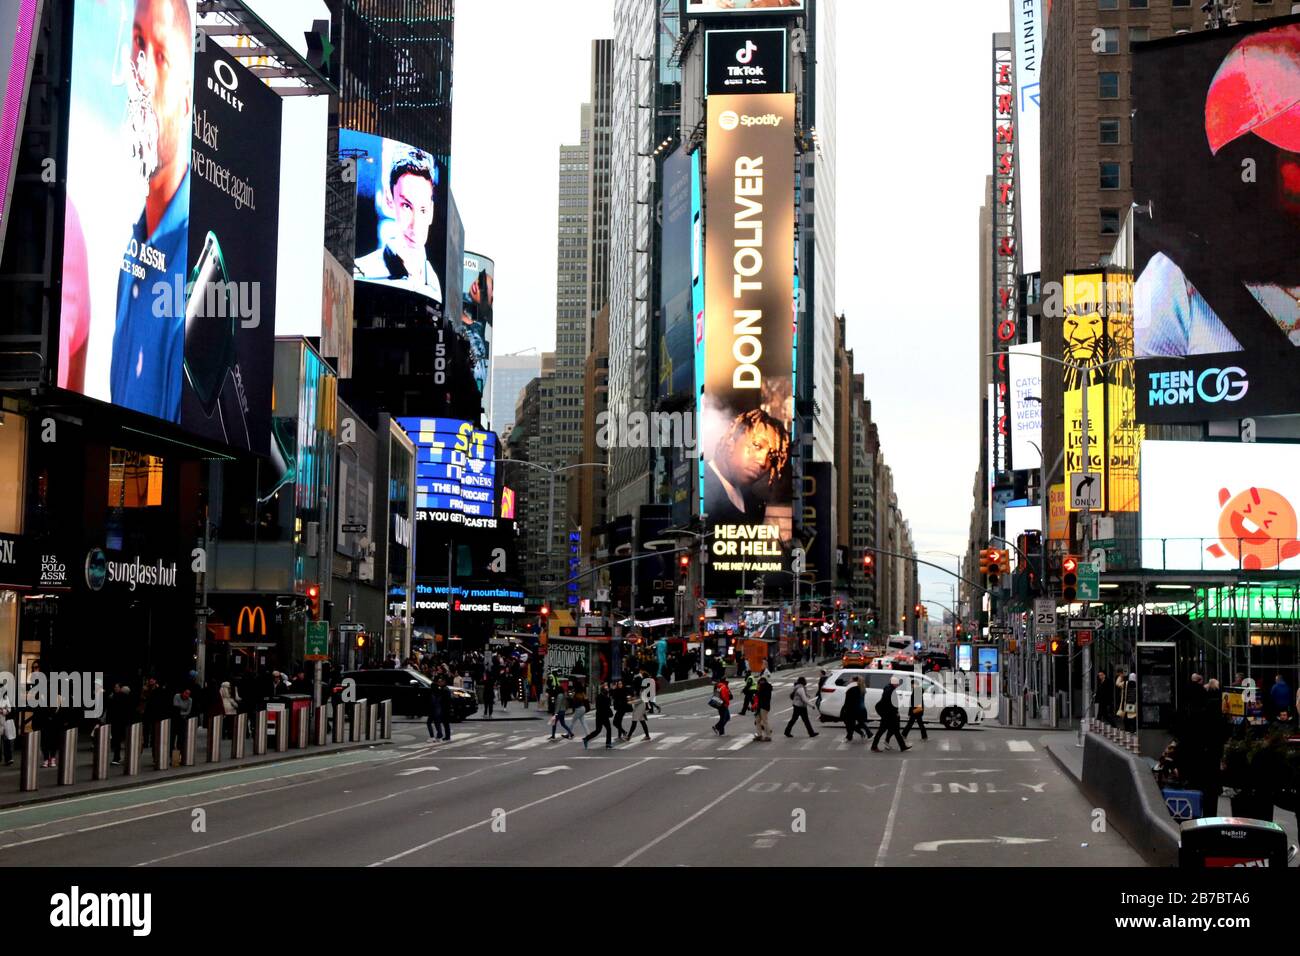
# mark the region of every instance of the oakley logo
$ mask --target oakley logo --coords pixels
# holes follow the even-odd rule
[[[230,64],[223,60],[218,59],[213,62],[213,72],[218,82],[228,90],[234,91],[238,86],[238,77],[233,68]]]
[[[745,46],[736,52],[736,61],[742,64],[747,64],[751,62],[754,54],[758,49],[757,45],[751,40],[747,40]]]
[[[1210,404],[1239,401],[1248,393],[1249,383],[1246,371],[1239,367],[1233,366],[1224,368],[1207,368],[1197,374],[1190,370],[1166,372],[1149,373],[1148,405],[1153,406],[1172,406],[1192,404],[1198,401]]]

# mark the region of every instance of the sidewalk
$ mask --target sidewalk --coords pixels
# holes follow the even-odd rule
[[[268,742],[268,752],[263,755],[253,755],[252,739],[246,740],[245,756],[237,761],[230,758],[230,741],[223,741],[221,761],[214,763],[207,763],[207,730],[200,727],[197,737],[195,766],[189,767],[173,767],[160,771],[154,769],[152,748],[142,748],[140,773],[133,777],[126,776],[122,765],[109,767],[110,775],[106,780],[92,780],[93,748],[83,735],[79,741],[76,763],[76,782],[69,786],[58,786],[59,769],[38,769],[38,790],[21,792],[21,752],[16,745],[13,766],[0,766],[0,810],[9,808],[88,794],[127,789],[288,760],[319,756],[392,744],[391,740],[380,739],[336,744],[331,742],[319,747],[313,745],[301,750],[292,747],[283,753],[275,751],[273,740]]]

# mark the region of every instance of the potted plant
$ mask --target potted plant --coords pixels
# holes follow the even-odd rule
[[[1275,804],[1280,800],[1291,803],[1296,786],[1296,762],[1290,753],[1285,737],[1277,732],[1263,737],[1234,738],[1225,746],[1223,762],[1224,784],[1235,791],[1231,799],[1232,815],[1272,822]]]

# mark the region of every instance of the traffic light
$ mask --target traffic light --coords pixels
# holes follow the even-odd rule
[[[1071,603],[1076,602],[1078,577],[1078,558],[1072,555],[1068,555],[1062,559],[1062,598],[1065,603]]]
[[[870,575],[874,573],[874,555],[870,553],[866,553],[863,557],[863,571],[865,575]]]
[[[684,577],[689,576],[690,566],[690,557],[686,554],[681,554],[678,561],[680,574]]]
[[[321,619],[320,612],[320,589],[318,585],[312,584],[307,587],[306,594],[308,601],[309,614],[312,621],[318,621]]]
[[[990,584],[995,583],[997,578],[997,563],[996,558],[997,552],[993,549],[981,549],[979,556],[979,568],[981,576],[988,580]]]
[[[356,645],[359,649],[364,647],[366,643],[366,636],[365,632],[358,632],[356,636]]]
[[[1052,654],[1056,654],[1060,651],[1062,643],[1060,638],[1053,637],[1050,641],[1050,650]]]
[[[1006,574],[1010,572],[1009,551],[1004,549],[997,552],[998,558],[998,569],[1001,574]]]

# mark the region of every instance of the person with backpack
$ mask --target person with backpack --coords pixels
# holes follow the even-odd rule
[[[772,738],[769,720],[772,698],[772,686],[765,673],[759,678],[757,688],[757,703],[755,711],[755,739],[761,742],[771,742]]]
[[[813,728],[809,719],[808,712],[809,701],[806,690],[806,678],[802,676],[797,679],[790,696],[792,703],[792,715],[784,731],[786,737],[793,737],[792,730],[798,720],[802,719],[810,738],[820,735]]]
[[[558,680],[555,680],[552,688],[548,690],[548,711],[550,715],[551,733],[551,740],[556,739],[556,731],[557,725],[563,729],[563,739],[572,739],[574,735],[565,720],[565,712],[567,708],[566,695]]]
[[[583,738],[584,750],[588,747],[589,742],[598,736],[603,728],[606,736],[605,749],[612,749],[612,727],[611,723],[612,707],[610,689],[608,683],[602,683],[599,688],[596,699],[596,729]]]
[[[902,738],[899,722],[899,712],[895,698],[896,690],[900,683],[900,679],[894,676],[882,691],[880,699],[875,706],[880,719],[880,724],[871,747],[873,752],[880,752],[879,744],[883,735],[888,750],[889,737],[897,738],[901,752],[911,749]]]
[[[584,737],[589,733],[585,720],[585,716],[588,709],[588,701],[585,689],[581,681],[573,681],[574,687],[570,699],[573,709],[573,723],[567,739],[572,739],[576,730],[580,729]]]
[[[754,698],[757,688],[757,683],[756,679],[752,673],[747,673],[744,681],[742,693],[743,700],[742,709],[739,716],[744,716],[754,704]]]
[[[718,721],[710,728],[720,736],[725,735],[725,727],[730,717],[729,707],[732,700],[732,696],[726,678],[718,680],[715,684],[713,696],[710,700],[710,704],[718,711]]]

